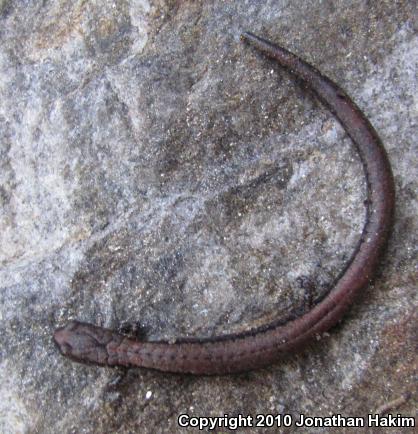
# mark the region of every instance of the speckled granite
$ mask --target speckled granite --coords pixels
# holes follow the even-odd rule
[[[0,8],[0,432],[89,433],[178,432],[178,414],[206,415],[275,413],[361,416],[400,396],[411,396],[396,412],[416,416],[417,352],[417,143],[417,67],[418,51],[413,2],[317,1],[88,1],[25,2],[2,0]],[[102,369],[74,364],[60,356],[50,339],[53,329],[71,317],[134,332],[151,339],[202,336],[238,331],[307,309],[326,291],[353,250],[363,225],[365,189],[362,167],[348,137],[327,110],[301,88],[292,76],[239,42],[241,30],[249,30],[276,41],[308,59],[346,89],[373,122],[388,150],[397,183],[397,212],[394,233],[378,279],[340,325],[307,350],[265,370],[232,377],[197,378],[137,370]]]

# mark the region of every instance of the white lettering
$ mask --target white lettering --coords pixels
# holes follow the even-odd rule
[[[188,425],[189,416],[186,414],[181,414],[178,418],[178,422],[179,426],[183,427],[187,427]]]
[[[378,414],[368,414],[368,423],[370,427],[395,427],[400,428],[411,427],[415,427],[415,417],[404,417],[399,414],[395,416],[391,415],[381,416]]]

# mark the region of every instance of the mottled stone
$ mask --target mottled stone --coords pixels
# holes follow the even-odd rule
[[[276,413],[317,416],[338,413],[359,417],[404,394],[411,397],[397,412],[412,416],[416,405],[417,334],[416,249],[417,243],[417,67],[418,51],[413,2],[343,0],[338,2],[296,1],[182,1],[160,0],[22,2],[2,0],[0,8],[0,432],[91,433],[176,432],[179,413],[206,415]],[[76,365],[62,357],[51,342],[52,330],[72,318],[133,332],[150,340],[237,332],[307,310],[326,293],[355,248],[365,217],[365,184],[361,163],[349,138],[333,116],[287,72],[238,42],[241,30],[249,30],[280,43],[312,62],[347,90],[372,121],[388,150],[397,183],[397,209],[394,233],[379,276],[342,324],[306,351],[268,369],[234,377],[193,378],[139,370],[106,369]]]

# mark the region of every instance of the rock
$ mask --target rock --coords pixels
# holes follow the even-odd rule
[[[0,1],[0,345],[0,432],[31,432],[176,432],[178,414],[205,415],[283,413],[317,416],[340,412],[353,416],[361,416],[410,390],[417,361],[413,343],[416,339],[417,301],[414,272],[417,224],[417,155],[415,142],[418,47],[411,4],[383,1],[375,5],[350,1],[342,3],[305,1],[180,2],[158,1],[20,3]],[[366,192],[361,162],[347,135],[331,114],[288,73],[239,42],[240,31],[248,30],[283,44],[318,67],[346,89],[372,121],[387,148],[398,187],[396,225],[380,276],[339,327],[306,351],[268,369],[234,377],[183,377],[142,370],[105,369],[74,364],[60,355],[50,339],[54,328],[73,318],[136,333],[147,339],[174,339],[180,336],[206,336],[241,331],[309,309],[328,289],[352,253],[364,225]],[[398,412],[412,415],[414,395]]]

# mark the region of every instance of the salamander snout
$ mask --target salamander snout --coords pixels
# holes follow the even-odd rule
[[[108,356],[106,345],[111,340],[111,333],[107,332],[103,329],[89,324],[71,320],[68,324],[55,330],[53,336],[54,341],[62,354],[76,361],[106,365]]]

